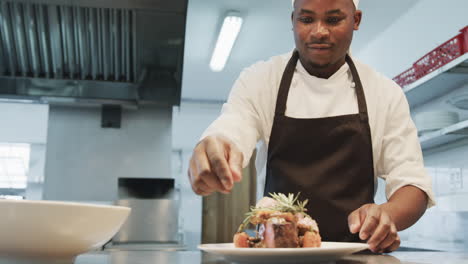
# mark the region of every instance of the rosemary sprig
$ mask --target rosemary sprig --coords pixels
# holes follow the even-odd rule
[[[274,208],[274,210],[284,212],[289,212],[294,214],[297,213],[301,212],[305,212],[308,210],[304,207],[307,205],[308,201],[306,198],[306,200],[302,202],[298,201],[298,199],[300,195],[300,193],[298,193],[295,197],[293,193],[289,193],[287,197],[285,194],[279,193],[270,193],[269,195],[275,200],[279,203]]]
[[[262,207],[258,208],[253,206],[250,208],[250,212],[246,213],[246,217],[242,223],[239,227],[238,232],[242,232],[245,228],[250,222],[250,221],[258,212],[263,211],[276,211],[295,214],[298,213],[304,213],[308,210],[305,208],[309,200],[302,201],[298,201],[300,194],[299,192],[296,196],[290,192],[287,197],[284,193],[269,193],[272,199],[273,199],[278,203],[274,206],[270,207]]]

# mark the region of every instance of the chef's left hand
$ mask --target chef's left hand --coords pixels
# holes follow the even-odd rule
[[[386,211],[384,206],[375,204],[366,204],[351,213],[348,217],[348,221],[350,232],[354,234],[358,232],[361,240],[367,240],[371,251],[377,253],[390,252],[396,250],[400,245],[400,240],[395,223],[394,222],[388,212]]]

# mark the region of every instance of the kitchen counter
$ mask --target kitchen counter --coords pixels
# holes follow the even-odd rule
[[[202,253],[198,251],[107,251],[109,252],[95,253],[82,255],[77,258],[75,264],[230,264],[217,256]],[[418,251],[398,251],[387,255],[365,254],[357,254],[346,257],[340,260],[324,262],[324,264],[442,264],[468,264],[468,252],[460,252],[456,253],[452,252]]]

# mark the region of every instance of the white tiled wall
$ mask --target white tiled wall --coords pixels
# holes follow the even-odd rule
[[[45,144],[47,136],[47,126],[49,109],[49,105],[39,104],[6,103],[2,102],[0,104],[0,122],[1,126],[0,133],[0,142],[11,143]]]
[[[118,178],[173,178],[171,171],[172,129],[172,108],[151,106],[142,106],[137,110],[123,109],[122,113],[121,128],[101,128],[101,109],[64,106],[50,106],[47,145],[45,171],[44,194],[43,198],[47,200],[94,201],[114,202],[118,197]]]

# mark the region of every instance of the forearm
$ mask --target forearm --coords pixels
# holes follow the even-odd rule
[[[413,225],[424,213],[427,207],[428,198],[425,192],[414,186],[407,185],[401,188],[396,191],[390,198],[388,202],[382,205],[392,218],[399,232]]]

